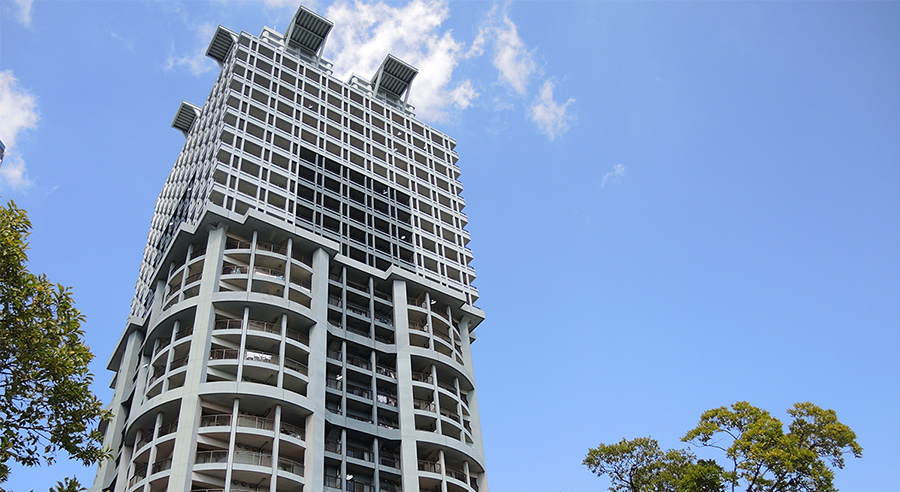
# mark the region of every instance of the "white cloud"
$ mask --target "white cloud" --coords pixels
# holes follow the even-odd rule
[[[531,54],[526,48],[524,43],[518,33],[517,27],[509,17],[508,12],[508,4],[501,6],[495,5],[488,14],[466,57],[477,57],[484,53],[485,45],[490,41],[493,45],[493,64],[499,70],[498,78],[520,95],[525,95],[529,79],[536,69],[536,65]]]
[[[606,173],[603,177],[601,181],[601,188],[605,186],[608,181],[618,184],[625,175],[626,168],[622,163],[618,163],[613,166],[612,170]]]
[[[570,97],[564,104],[559,104],[553,100],[553,94],[554,86],[552,80],[547,80],[543,84],[539,98],[532,108],[532,119],[538,126],[541,131],[552,141],[568,131],[570,122],[573,118],[568,112],[568,107],[576,101]]]
[[[16,144],[19,133],[25,130],[36,128],[39,116],[36,110],[36,98],[26,90],[19,87],[17,80],[11,70],[0,72],[0,138],[6,146],[6,154],[0,167],[0,185],[7,185],[15,189],[25,189],[32,184],[28,177],[25,163],[22,157],[17,153]]]
[[[195,28],[198,43],[193,53],[179,56],[174,54],[174,47],[172,48],[173,53],[169,56],[164,67],[166,71],[171,70],[176,67],[182,67],[186,68],[195,76],[201,75],[215,68],[215,63],[205,55],[206,49],[216,30],[216,26],[210,23],[203,23]]]
[[[27,27],[30,27],[32,18],[32,6],[35,0],[14,0],[14,4],[18,7],[18,13],[17,17],[20,23],[21,23]]]
[[[372,77],[385,56],[390,53],[418,69],[418,73],[410,88],[410,102],[416,107],[418,116],[424,119],[445,120],[452,105],[465,110],[479,94],[470,80],[464,80],[454,83],[453,72],[463,57],[465,44],[453,38],[452,31],[442,31],[441,26],[449,14],[447,6],[442,0],[412,0],[406,5],[395,7],[382,2],[372,3],[340,1],[330,6],[324,16],[335,24],[325,47],[327,56],[334,60],[335,76],[346,81],[353,72],[366,79]]]

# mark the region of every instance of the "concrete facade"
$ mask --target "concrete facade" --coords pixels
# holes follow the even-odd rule
[[[141,492],[180,491],[488,491],[470,346],[484,313],[473,305],[479,295],[475,287],[454,140],[417,120],[407,98],[416,70],[390,55],[370,81],[354,76],[346,83],[331,76],[331,63],[319,55],[332,24],[302,6],[283,35],[266,27],[259,37],[218,27],[207,53],[222,69],[203,107],[184,102],[172,123],[187,140],[158,199],[128,323],[108,366],[114,373],[113,419],[102,430],[115,458],[99,467],[92,491]]]

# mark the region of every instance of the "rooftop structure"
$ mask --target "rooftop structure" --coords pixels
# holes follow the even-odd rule
[[[259,37],[218,27],[206,53],[222,68],[204,105],[181,102],[172,124],[187,140],[157,201],[128,323],[107,366],[114,376],[113,418],[104,428],[104,444],[114,451],[114,459],[100,466],[92,491],[141,492],[174,491],[487,491],[487,483],[470,345],[485,314],[476,306],[475,278],[454,140],[416,119],[407,97],[417,70],[389,54],[371,79],[336,80],[321,53],[332,23],[301,6],[284,34],[265,28]]]

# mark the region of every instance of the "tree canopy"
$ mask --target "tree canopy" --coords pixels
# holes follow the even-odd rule
[[[598,476],[608,476],[611,481],[610,490],[614,492],[714,492],[742,490],[750,492],[835,492],[833,467],[843,468],[848,454],[858,458],[862,456],[862,448],[856,441],[855,433],[847,426],[838,421],[834,410],[825,410],[811,403],[797,403],[787,412],[793,419],[786,429],[782,422],[764,410],[741,401],[728,407],[721,407],[704,412],[695,428],[687,432],[682,440],[698,447],[719,450],[724,456],[725,468],[713,460],[700,460],[689,450],[661,450],[657,441],[649,437],[621,441],[615,444],[606,444],[590,449],[583,463]]]
[[[59,450],[87,466],[98,462],[108,455],[100,446],[101,435],[94,425],[108,416],[98,399],[89,388],[93,378],[87,367],[93,356],[84,342],[81,327],[84,317],[76,307],[69,288],[53,284],[43,275],[34,275],[27,270],[27,238],[32,227],[26,213],[10,201],[7,207],[0,206],[0,489],[9,476],[11,461],[30,467],[53,463]],[[80,487],[75,479],[66,478],[56,490],[76,490]]]

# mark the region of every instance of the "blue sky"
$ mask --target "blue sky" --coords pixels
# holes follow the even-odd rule
[[[337,74],[370,76],[388,49],[421,69],[410,96],[421,118],[457,139],[481,301],[487,316],[473,348],[490,485],[494,491],[604,491],[608,485],[580,464],[589,446],[648,434],[672,448],[705,410],[744,399],[785,419],[785,409],[801,400],[832,409],[856,431],[865,455],[836,474],[840,490],[891,490],[900,439],[900,357],[900,28],[898,2],[451,2],[412,0],[407,3],[308,3],[337,24],[325,48]],[[33,2],[1,0],[0,5],[0,137],[9,150],[0,170],[0,196],[28,210],[35,227],[31,240],[31,267],[72,288],[86,317],[86,338],[95,354],[96,391],[108,402],[106,361],[125,323],[155,200],[184,140],[169,126],[181,99],[202,104],[216,75],[216,63],[201,56],[217,24],[258,35],[264,25],[284,29],[297,4],[289,1]],[[94,472],[64,463],[49,469],[14,469],[8,490],[43,490],[73,472],[90,484]]]

